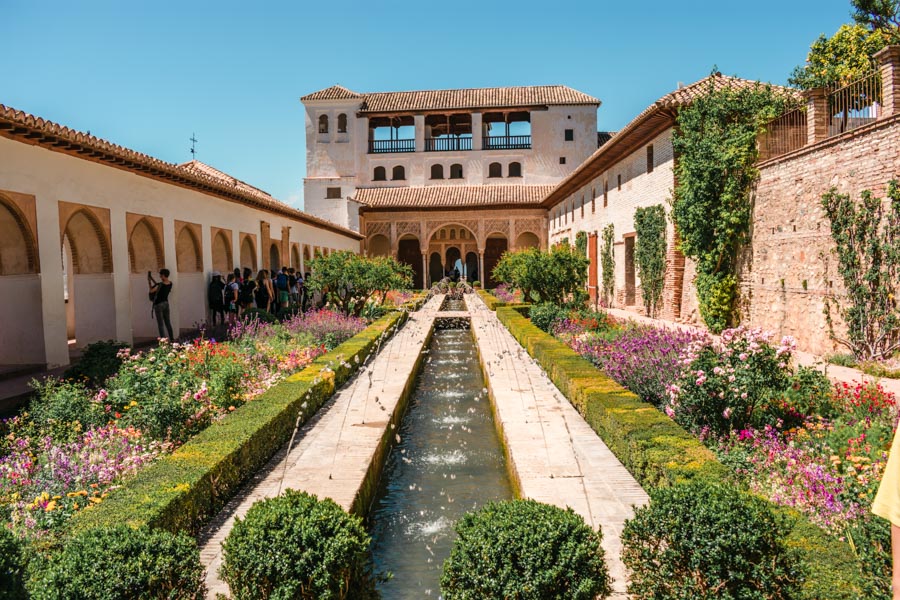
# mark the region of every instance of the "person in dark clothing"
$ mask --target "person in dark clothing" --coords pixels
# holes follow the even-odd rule
[[[236,283],[238,284],[242,283],[241,271],[239,267],[235,267],[233,271],[233,275]]]
[[[170,319],[170,310],[169,299],[173,285],[169,279],[170,271],[164,268],[159,271],[161,281],[157,282],[153,280],[152,276],[148,271],[148,283],[150,287],[149,291],[153,298],[153,313],[157,321],[158,330],[160,339],[166,338],[171,341],[174,340],[173,328]]]
[[[212,272],[212,279],[208,287],[208,299],[212,320],[212,325],[216,326],[216,318],[218,314],[220,324],[224,324],[225,318],[225,311],[224,292],[226,285],[218,271]]]
[[[268,270],[259,270],[256,280],[255,300],[257,309],[266,311],[270,311],[270,304],[272,300],[272,285],[269,276]]]

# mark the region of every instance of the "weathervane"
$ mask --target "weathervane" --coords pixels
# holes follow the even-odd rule
[[[192,135],[190,139],[191,143],[191,147],[190,152],[192,156],[192,160],[193,160],[197,157],[195,156],[196,152],[195,145],[198,140],[196,138],[194,133],[192,133]]]

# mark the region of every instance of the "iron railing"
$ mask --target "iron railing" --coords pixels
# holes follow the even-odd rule
[[[763,134],[759,137],[759,160],[766,160],[780,156],[799,149],[805,146],[808,140],[807,117],[807,106],[802,106],[785,113],[768,123]]]
[[[516,135],[514,136],[485,136],[483,139],[483,150],[489,150],[525,149],[531,149],[531,135]]]
[[[425,151],[465,151],[472,150],[472,137],[441,137],[437,138],[425,138]]]
[[[411,152],[415,152],[415,139],[396,139],[394,140],[369,140],[369,153],[388,153]]]
[[[828,136],[831,137],[863,126],[876,120],[882,114],[882,84],[879,70],[873,71],[845,86],[830,88],[828,94],[828,103],[830,119],[828,129]]]

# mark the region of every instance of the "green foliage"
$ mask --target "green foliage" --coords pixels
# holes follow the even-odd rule
[[[896,0],[850,0],[853,7],[853,18],[857,23],[868,26],[870,29],[883,31],[892,37],[892,43],[896,43],[900,34],[900,2]]]
[[[15,536],[7,527],[0,523],[0,600],[16,600],[25,597],[24,582],[25,558],[21,542]]]
[[[830,38],[823,35],[813,42],[804,65],[796,67],[789,79],[790,83],[803,89],[846,85],[872,71],[872,56],[891,42],[891,34],[882,30],[871,31],[861,24],[845,24]]]
[[[548,252],[535,248],[529,248],[521,251],[504,253],[493,272],[494,279],[512,286],[522,291],[525,300],[534,299],[540,302],[553,302],[557,304],[563,304],[570,301],[576,302],[584,297],[584,288],[587,276],[588,259],[569,245],[557,245]]]
[[[97,387],[103,385],[107,378],[117,373],[122,361],[118,351],[129,346],[125,343],[112,340],[93,342],[86,347],[80,359],[63,373],[63,378],[82,382],[91,387]]]
[[[550,332],[554,324],[558,321],[566,318],[570,310],[553,303],[546,302],[532,305],[529,312],[529,317],[534,325],[546,332]]]
[[[262,323],[272,324],[278,322],[278,318],[276,316],[265,310],[256,308],[250,308],[243,312],[241,316],[242,320],[247,321],[257,320]]]
[[[826,316],[832,338],[848,348],[859,361],[887,359],[900,348],[900,302],[896,299],[900,291],[900,187],[895,179],[888,184],[888,205],[867,190],[862,193],[860,203],[853,202],[848,195],[840,194],[833,188],[822,197],[822,206],[830,222],[838,271],[844,283],[844,297],[826,297]],[[832,317],[832,306],[836,307],[847,328],[846,338],[836,335]]]
[[[486,598],[517,598],[523,600],[592,600],[610,594],[610,582],[601,545],[601,533],[594,530],[570,508],[564,509],[530,500],[514,500],[490,503],[478,511],[467,513],[456,525],[457,538],[449,558],[445,561],[441,581],[441,592],[446,600],[480,600]]]
[[[581,255],[586,257],[588,254],[587,244],[588,242],[588,236],[587,232],[583,231],[578,231],[576,235],[575,244],[575,248]]]
[[[665,209],[661,204],[648,207],[640,207],[636,209],[634,219],[636,235],[635,258],[641,283],[643,301],[648,315],[654,318],[661,303],[663,289],[666,261],[666,220]]]
[[[60,552],[41,564],[28,584],[31,600],[191,600],[204,598],[203,570],[196,541],[185,533],[173,534],[161,530],[133,529],[124,524],[112,527],[90,530],[68,539]]]
[[[887,520],[872,516],[855,520],[852,524],[848,524],[847,533],[848,539],[859,556],[863,571],[863,581],[864,597],[871,600],[891,600],[892,596],[889,591],[892,573],[891,546],[891,524]]]
[[[768,122],[783,112],[790,100],[776,93],[770,86],[759,84],[747,88],[723,84],[720,75],[715,73],[710,77],[707,92],[679,111],[673,137],[673,147],[679,157],[676,168],[676,185],[672,216],[680,235],[682,252],[697,263],[700,312],[707,325],[716,333],[729,322],[737,290],[733,278],[739,246],[745,241],[749,231],[752,205],[749,192],[758,175],[755,165],[757,158],[757,136]],[[729,318],[722,318],[726,309]]]
[[[613,249],[614,239],[614,226],[611,222],[602,230],[602,243],[600,256],[602,273],[602,298],[606,306],[611,306],[615,290],[615,261]]]
[[[800,597],[803,570],[798,551],[789,548],[785,535],[791,525],[773,512],[770,504],[763,499],[741,492],[730,486],[695,483],[651,490],[651,505],[636,509],[634,518],[626,522],[622,536],[624,548],[622,558],[632,572],[628,590],[635,600],[680,600],[689,598],[699,600],[786,600]]]
[[[7,451],[6,445],[14,440],[27,438],[37,441],[49,436],[57,442],[66,443],[75,441],[83,432],[92,427],[106,424],[109,420],[109,416],[105,414],[102,405],[92,401],[92,395],[81,382],[48,378],[43,381],[32,380],[31,386],[35,394],[26,412],[19,418],[8,421],[5,425],[4,433],[11,434],[0,439],[0,451]]]
[[[360,315],[368,300],[377,293],[382,295],[382,300],[391,289],[406,289],[412,286],[413,269],[409,266],[398,262],[392,257],[381,257],[367,258],[350,251],[338,251],[325,256],[318,256],[311,261],[308,267],[312,273],[306,282],[307,289],[312,292],[320,291],[326,295],[327,300],[345,314]]]
[[[329,498],[321,500],[305,492],[287,490],[280,496],[256,502],[249,510],[244,519],[236,518],[233,528],[223,544],[224,560],[219,575],[229,584],[234,600],[298,599],[319,600],[354,598],[376,598],[370,564],[369,546],[371,541],[359,517],[348,514]]]

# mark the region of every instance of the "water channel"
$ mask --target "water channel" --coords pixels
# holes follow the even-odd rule
[[[370,516],[376,572],[391,571],[393,578],[380,586],[384,599],[405,599],[440,598],[439,581],[443,561],[449,556],[455,536],[453,526],[462,515],[490,501],[512,498],[512,492],[485,388],[474,339],[465,322],[436,324],[428,355],[417,378],[407,411],[399,430],[399,441],[388,458]],[[442,310],[466,310],[462,304],[449,303]]]

